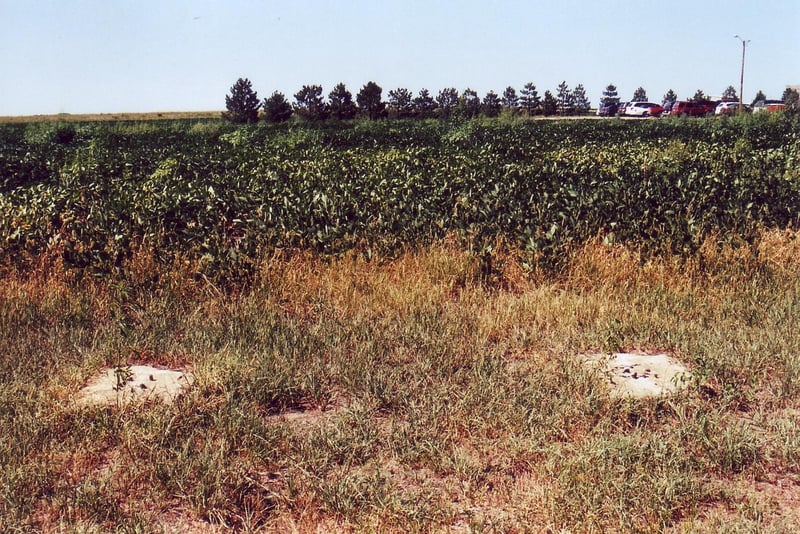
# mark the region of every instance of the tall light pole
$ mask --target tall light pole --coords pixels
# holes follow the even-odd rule
[[[741,71],[740,80],[739,103],[738,110],[740,114],[743,110],[743,84],[744,74],[745,56],[746,46],[750,41],[740,37],[737,33],[734,37],[740,40],[742,44],[742,52]]]

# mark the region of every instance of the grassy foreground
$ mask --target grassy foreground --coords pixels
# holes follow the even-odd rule
[[[492,532],[559,531],[792,532],[800,522],[800,341],[800,234],[765,230],[752,246],[720,249],[705,245],[693,258],[642,257],[629,248],[590,243],[574,255],[560,275],[523,274],[514,256],[498,247],[496,269],[487,276],[476,257],[443,242],[376,263],[352,257],[322,259],[310,253],[278,253],[263,260],[248,287],[221,292],[188,261],[164,266],[144,250],[132,255],[119,277],[110,279],[73,278],[70,271],[44,259],[33,270],[4,272],[0,292],[0,531],[151,532],[269,531]],[[684,395],[669,399],[634,401],[612,399],[599,379],[579,363],[579,353],[623,350],[668,351],[691,367],[697,378]],[[197,387],[174,404],[78,409],[73,401],[78,389],[102,367],[138,363],[194,369]]]

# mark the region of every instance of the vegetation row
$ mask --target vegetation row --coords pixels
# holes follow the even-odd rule
[[[308,249],[329,255],[354,249],[368,256],[393,254],[400,249],[455,235],[465,248],[488,257],[498,238],[513,245],[530,265],[557,265],[565,251],[598,236],[649,250],[689,254],[710,236],[743,243],[753,240],[759,228],[796,225],[800,211],[800,147],[797,121],[781,113],[703,121],[674,119],[658,121],[425,121],[331,122],[311,127],[293,124],[237,126],[221,121],[4,125],[0,130],[0,256],[7,264],[46,253],[60,255],[68,265],[105,272],[116,269],[137,246],[153,247],[166,262],[182,256],[199,260],[211,273],[246,273],[254,259],[281,248]]]

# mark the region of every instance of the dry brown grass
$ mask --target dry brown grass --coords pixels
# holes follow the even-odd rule
[[[28,271],[5,270],[0,288],[0,314],[3,387],[0,391],[1,528],[52,531],[336,531],[713,531],[783,530],[797,524],[800,471],[800,403],[800,344],[795,327],[800,298],[800,238],[796,232],[764,232],[756,247],[716,247],[709,241],[694,258],[648,257],[624,247],[588,243],[559,275],[524,272],[511,251],[495,255],[495,271],[487,278],[478,259],[445,243],[372,263],[353,255],[334,260],[296,251],[264,258],[252,284],[222,293],[189,264],[159,265],[148,251],[138,251],[118,279],[82,278],[53,261],[30,262]],[[582,352],[622,350],[668,351],[693,367],[699,378],[687,393],[671,399],[630,402],[611,398],[574,357]],[[76,408],[70,398],[99,365],[192,362],[198,386],[174,405],[100,409]]]

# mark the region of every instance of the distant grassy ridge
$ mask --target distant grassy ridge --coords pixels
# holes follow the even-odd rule
[[[220,118],[223,111],[192,111],[178,112],[173,111],[169,112],[126,112],[104,113],[75,114],[67,113],[8,116],[0,116],[0,124],[5,123],[59,122],[85,122],[131,120],[137,121],[142,120],[160,120],[203,119]]]
[[[0,123],[61,122],[78,122],[146,120],[212,119],[221,119],[223,111],[219,111],[149,112],[124,112],[102,113],[73,114],[69,113],[0,116]],[[524,120],[544,120],[605,119],[594,114],[596,110],[592,109],[585,115],[580,115],[564,117],[554,116],[540,116],[527,118]],[[621,119],[640,119],[633,117],[621,117]]]

